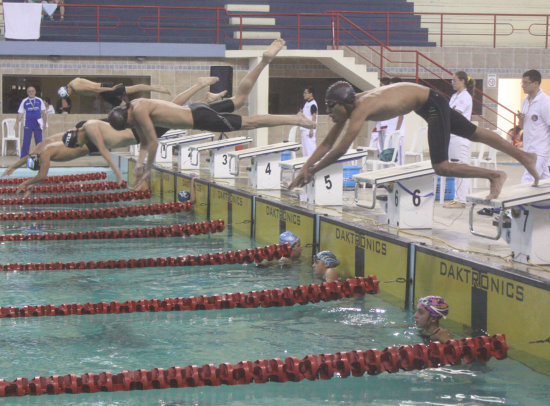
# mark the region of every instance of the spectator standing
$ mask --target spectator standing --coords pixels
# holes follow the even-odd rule
[[[306,102],[301,110],[304,115],[310,120],[316,123],[318,114],[318,107],[314,97],[314,87],[306,87],[303,93],[303,97]],[[316,148],[316,130],[300,127],[301,138],[302,146],[302,153],[304,157],[311,155]]]
[[[475,82],[465,71],[458,71],[453,75],[452,82],[452,86],[455,91],[451,97],[449,102],[449,106],[470,121],[472,113],[473,102],[472,98]],[[449,159],[453,162],[465,164],[469,164],[470,160],[470,146],[471,142],[468,138],[461,137],[451,133],[449,145]],[[469,191],[470,185],[470,179],[464,178],[455,178],[455,188],[454,199],[442,206],[445,208],[465,208],[466,204],[466,197]]]
[[[46,114],[55,114],[55,110],[51,103],[51,99],[48,97],[44,97],[43,100],[45,104],[46,112]]]
[[[522,75],[522,89],[527,95],[522,103],[521,113],[519,113],[519,126],[523,128],[523,149],[527,152],[534,152],[537,156],[536,169],[541,179],[550,178],[550,172],[548,166],[548,162],[550,158],[550,97],[544,93],[540,87],[542,79],[540,72],[536,70],[529,70]],[[525,172],[522,178],[521,183],[527,183],[532,182],[533,178],[531,174]]]
[[[42,141],[42,129],[41,122],[45,127],[47,124],[46,111],[44,101],[36,96],[36,90],[34,86],[27,86],[27,93],[28,97],[22,100],[18,110],[18,115],[15,124],[15,130],[17,134],[19,124],[22,118],[24,121],[23,144],[21,150],[21,157],[28,155],[32,137],[34,136],[36,146]]]

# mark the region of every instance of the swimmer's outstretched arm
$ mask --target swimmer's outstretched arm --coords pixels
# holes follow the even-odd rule
[[[154,125],[147,110],[140,110],[135,109],[133,110],[135,126],[137,129],[141,139],[140,148],[140,157],[142,150],[147,151],[147,160],[145,167],[141,176],[134,185],[134,188],[137,189],[148,179],[150,172],[156,158],[156,153],[158,146],[158,142],[155,130]],[[134,179],[135,183],[136,179]]]
[[[30,195],[32,187],[36,184],[42,182],[47,176],[50,167],[51,155],[47,150],[41,153],[39,158],[40,162],[40,169],[35,177],[27,180],[18,185],[16,193],[24,193],[24,198]]]
[[[300,187],[306,184],[310,181],[313,174],[312,169],[317,162],[331,150],[338,137],[342,131],[345,125],[345,122],[341,123],[335,123],[329,131],[322,143],[318,146],[297,175],[293,182],[289,185],[289,189],[292,189],[296,187]]]
[[[84,130],[89,140],[94,143],[103,157],[107,162],[110,166],[115,174],[117,179],[117,183],[121,184],[123,181],[122,174],[118,166],[115,162],[110,152],[105,145],[103,139],[101,132],[97,126],[93,124],[84,124]]]
[[[21,167],[26,163],[28,156],[28,155],[23,157],[22,158],[10,166],[3,172],[1,176],[8,176],[12,174],[15,170]]]

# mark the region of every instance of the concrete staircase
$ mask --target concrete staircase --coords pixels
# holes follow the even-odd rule
[[[355,57],[349,56],[345,56],[343,50],[290,50],[284,49],[277,55],[277,59],[286,58],[298,59],[296,58],[313,59],[318,61],[335,73],[363,91],[378,87],[379,81],[378,76],[378,72],[368,72],[366,65],[357,63]],[[226,51],[226,58],[253,58],[262,56],[262,51],[254,49],[246,49],[242,50],[230,50]]]
[[[454,0],[407,0],[414,4],[414,11],[418,13],[426,12],[437,13],[469,13],[508,14],[512,15],[497,17],[496,38],[496,47],[544,47],[546,31],[546,15],[550,14],[550,8],[547,0],[530,0],[522,3],[515,0],[501,0],[493,2],[487,2],[472,0],[465,0],[458,2]],[[444,33],[453,35],[443,35],[443,46],[466,46],[493,47],[494,20],[492,15],[478,16],[452,15],[454,16],[444,16]],[[429,30],[428,40],[440,46],[440,15],[422,15],[421,20],[421,26]],[[534,14],[524,17],[519,14]]]
[[[246,26],[273,26],[275,29],[276,19],[271,17],[243,17],[242,22],[240,17],[231,17],[229,20],[229,24],[237,29],[233,34],[233,38],[237,40],[241,40],[241,34],[243,39],[249,40],[253,39],[262,40],[272,40],[281,38],[281,32],[275,30],[271,31],[264,30],[262,31],[254,30],[254,28],[246,29]],[[270,6],[266,4],[227,4],[225,8],[228,13],[270,13]],[[243,26],[243,30],[241,33],[240,28],[241,23]]]

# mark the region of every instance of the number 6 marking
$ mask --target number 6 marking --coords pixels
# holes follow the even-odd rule
[[[417,207],[421,204],[421,197],[419,196],[420,190],[418,189],[416,189],[413,194],[412,197],[412,201],[414,206]]]

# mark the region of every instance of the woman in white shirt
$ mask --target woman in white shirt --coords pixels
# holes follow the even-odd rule
[[[466,72],[462,71],[458,71],[453,75],[452,82],[452,86],[455,91],[449,102],[449,106],[461,114],[470,121],[471,119],[473,102],[472,97],[475,84],[474,80],[468,76]],[[449,159],[454,162],[469,164],[470,160],[470,140],[451,133],[449,147]],[[466,204],[466,196],[468,193],[470,185],[470,179],[464,178],[455,178],[455,192],[454,199],[444,205],[445,208],[464,208]]]

